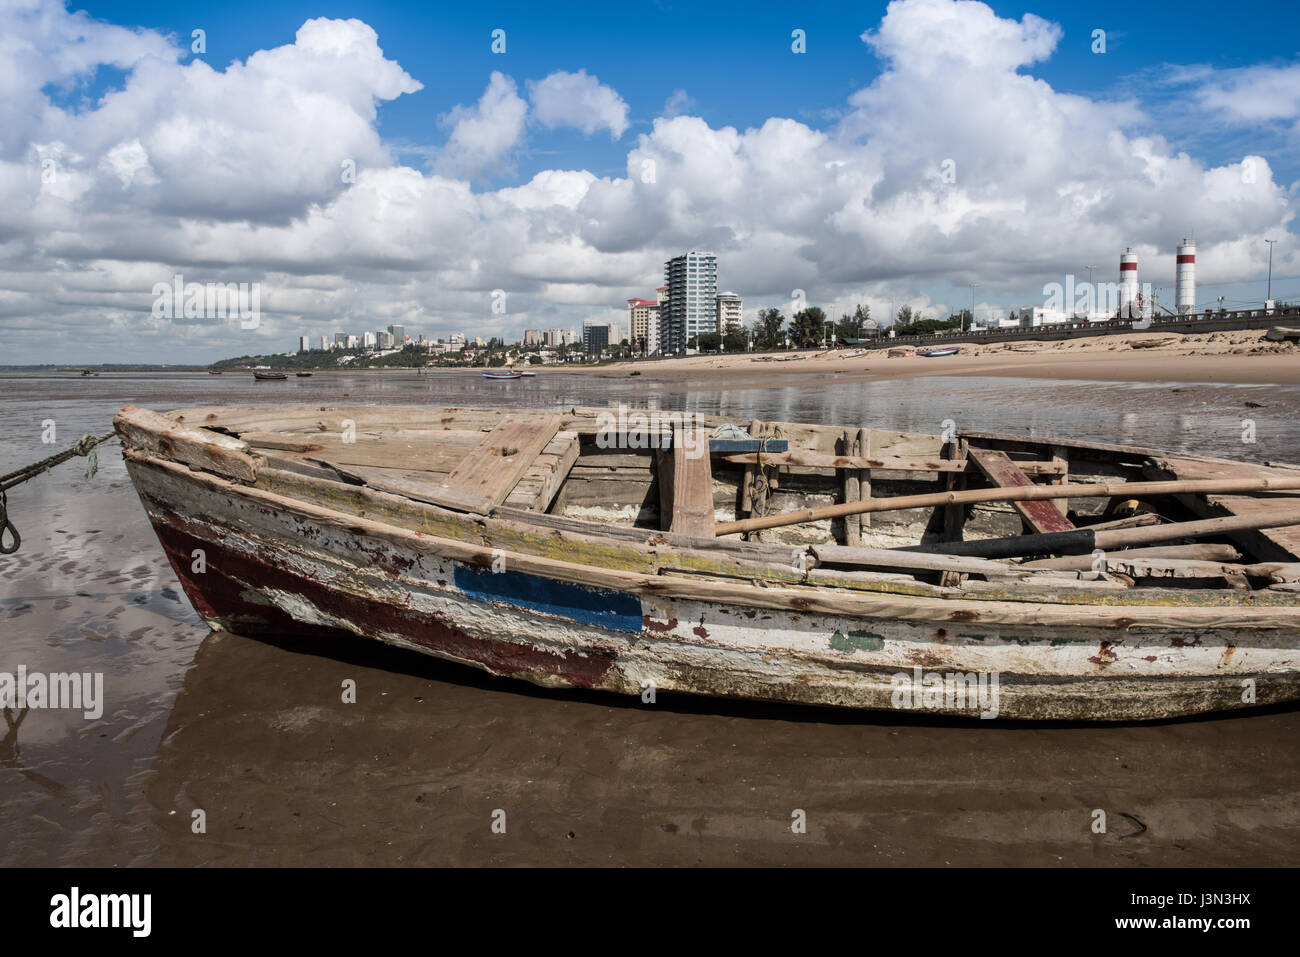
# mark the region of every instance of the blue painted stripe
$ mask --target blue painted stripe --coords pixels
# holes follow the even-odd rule
[[[454,569],[455,584],[464,595],[480,601],[501,603],[571,619],[583,623],[639,635],[642,629],[642,609],[639,597],[608,589],[574,584],[522,573],[482,570],[456,563]]]

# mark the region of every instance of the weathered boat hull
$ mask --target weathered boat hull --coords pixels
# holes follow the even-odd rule
[[[608,571],[416,532],[279,496],[135,452],[127,452],[130,475],[174,568],[196,609],[212,626],[248,635],[350,633],[542,685],[648,695],[650,690],[842,707],[1026,719],[1119,721],[1153,719],[1296,700],[1300,693],[1300,613],[1277,609],[1123,606],[1067,608],[1026,604],[1011,615],[990,603],[868,594],[823,599],[795,589],[750,587],[737,599],[735,587],[677,576]]]

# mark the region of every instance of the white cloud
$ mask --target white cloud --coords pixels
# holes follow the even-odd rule
[[[666,118],[671,118],[684,113],[694,108],[696,104],[693,98],[689,96],[684,89],[677,89],[665,101],[660,114]]]
[[[373,30],[359,21],[308,20],[291,42],[217,70],[155,34],[96,23],[49,0],[21,0],[0,30],[0,331],[10,361],[42,361],[54,350],[83,349],[82,358],[127,359],[144,344],[168,361],[291,348],[295,337],[402,322],[419,331],[517,335],[524,325],[570,325],[594,310],[655,289],[666,257],[685,248],[716,248],[722,284],[745,297],[747,308],[786,302],[795,287],[835,314],[865,300],[884,319],[890,296],[916,304],[942,301],[935,285],[981,282],[980,296],[1005,305],[1093,262],[1102,277],[1126,245],[1138,248],[1143,281],[1172,276],[1173,243],[1195,230],[1202,283],[1257,279],[1265,237],[1284,236],[1297,190],[1277,182],[1268,151],[1217,165],[1175,148],[1160,135],[1145,104],[1063,94],[1029,71],[1054,51],[1061,29],[1038,18],[1006,19],[969,0],[898,0],[863,40],[882,62],[879,76],[841,105],[840,119],[823,130],[780,116],[743,130],[676,113],[688,104],[678,96],[627,151],[626,175],[604,176],[560,165],[499,189],[475,189],[468,178],[504,170],[524,144],[528,106],[510,77],[493,72],[478,103],[450,110],[448,139],[430,172],[396,164],[376,130],[378,105],[422,86],[385,55]],[[149,317],[152,284],[177,272],[194,281],[261,281],[264,317],[257,331],[158,324]],[[1228,116],[1238,128],[1300,119],[1287,68],[1271,67],[1184,77],[1205,116]],[[619,136],[628,129],[627,104],[583,71],[553,74],[530,87],[537,121]],[[105,63],[128,71],[120,89],[74,109],[45,91],[81,84]],[[1292,243],[1276,248],[1275,278],[1300,268]],[[491,313],[489,294],[498,287],[510,293],[506,316]],[[346,160],[355,164],[355,183],[339,175]]]
[[[559,71],[553,72],[540,82],[529,82],[530,97],[536,119],[548,128],[573,127],[589,135],[603,129],[608,129],[612,139],[617,140],[628,129],[628,105],[613,88],[601,84],[597,77],[587,74],[584,69],[574,73]]]
[[[439,172],[454,175],[476,175],[500,168],[511,150],[520,142],[528,105],[518,95],[515,80],[495,70],[491,75],[487,89],[474,107],[456,106],[443,120],[452,127],[447,144],[435,165]]]

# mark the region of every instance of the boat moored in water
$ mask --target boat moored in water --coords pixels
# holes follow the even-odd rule
[[[523,377],[523,373],[510,370],[503,370],[497,371],[490,370],[482,372],[485,379],[504,380],[517,379]]]
[[[254,379],[261,381],[281,381],[288,379],[287,373],[270,371],[254,371]]]
[[[648,410],[521,410],[363,406],[282,405],[154,412],[127,406],[115,418],[130,476],[174,569],[197,612],[213,627],[252,636],[337,634],[377,640],[541,685],[641,695],[647,688],[720,697],[976,717],[1104,721],[1159,719],[1300,699],[1300,469],[1117,445],[980,432],[937,435],[792,422],[735,422]],[[193,569],[194,550],[205,550],[205,571]]]

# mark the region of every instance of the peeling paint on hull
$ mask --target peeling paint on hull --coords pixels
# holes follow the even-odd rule
[[[581,585],[491,568],[375,536],[344,514],[329,523],[307,513],[269,507],[241,487],[192,478],[139,461],[128,462],[132,479],[184,588],[200,614],[215,627],[249,635],[348,632],[542,685],[638,694],[650,681],[660,691],[893,711],[892,678],[920,666],[928,672],[998,673],[1001,717],[1070,720],[1139,720],[1245,707],[1243,682],[1253,681],[1257,705],[1300,698],[1300,631],[1294,628],[1255,629],[1144,625],[1058,629],[1035,625],[957,624],[938,602],[933,619],[841,615],[695,600]],[[978,708],[939,706],[931,711],[974,718]],[[206,572],[191,571],[195,548],[206,552]]]

